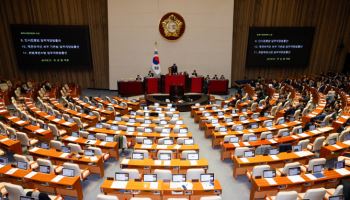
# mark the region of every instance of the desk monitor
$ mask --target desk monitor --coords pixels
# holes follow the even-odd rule
[[[75,137],[79,137],[79,133],[77,132],[72,132],[72,135],[70,136]]]
[[[192,139],[184,139],[184,145],[193,145],[194,144],[194,140]]]
[[[139,152],[133,152],[132,155],[132,159],[139,160],[143,160],[144,158],[144,154]]]
[[[169,111],[171,112],[175,112],[176,110],[176,108],[170,108]]]
[[[119,129],[117,125],[111,125],[111,130],[115,130],[115,131]]]
[[[49,149],[50,148],[48,143],[44,142],[41,142],[40,144],[40,148],[47,149]]]
[[[167,104],[167,107],[172,107],[172,104]]]
[[[162,125],[166,125],[167,123],[167,121],[165,120],[160,120],[159,124]]]
[[[215,105],[214,107],[213,105],[212,110],[217,110],[218,109]]]
[[[289,143],[285,143],[287,144],[280,144],[279,147],[279,152],[288,152],[292,151],[292,145]]]
[[[254,119],[258,119],[259,115],[260,114],[252,114],[251,118]]]
[[[265,127],[271,127],[273,125],[272,121],[268,121],[267,123],[266,121]]]
[[[92,149],[85,149],[84,151],[84,155],[87,156],[94,156],[95,154],[94,150]]]
[[[74,177],[74,169],[67,168],[63,168],[62,171],[62,175],[65,176],[70,177]]]
[[[293,176],[302,174],[301,173],[301,168],[299,167],[291,167],[293,168],[289,168],[288,172],[288,176]]]
[[[47,174],[51,173],[50,172],[50,166],[44,165],[39,165],[39,172]]]
[[[236,125],[235,127],[235,131],[242,131],[244,129],[243,125]]]
[[[136,121],[136,119],[134,118],[129,118],[128,122],[131,123],[135,123]]]
[[[289,116],[289,121],[294,121],[295,119],[292,115],[290,118]]]
[[[326,126],[326,123],[325,122],[321,122],[320,125],[320,127],[322,127]]]
[[[257,140],[257,136],[255,135],[250,136],[248,137],[248,141],[256,141]]]
[[[188,153],[187,156],[187,160],[199,160],[199,154],[197,153]]]
[[[103,128],[103,125],[101,123],[97,123],[96,126],[96,128]]]
[[[233,121],[232,118],[225,118],[225,122],[228,123]]]
[[[239,138],[237,137],[230,137],[229,139],[229,143],[238,143],[239,142]]]
[[[130,115],[132,116],[136,116],[136,112],[134,111],[130,111]]]
[[[344,199],[343,195],[338,195],[334,196],[329,196],[329,200],[343,200]]]
[[[73,118],[68,118],[68,122],[73,123],[75,122]]]
[[[177,120],[176,123],[176,125],[183,125],[184,124],[183,120]],[[173,117],[172,119],[174,119]]]
[[[106,136],[105,141],[108,142],[114,142],[114,136],[108,136],[110,135]]]
[[[17,135],[15,134],[10,134],[9,137],[11,140],[17,140]]]
[[[116,116],[115,119],[115,121],[121,121],[122,120],[120,116]]]
[[[239,121],[243,121],[247,119],[245,116],[240,116],[239,119]]]
[[[286,137],[290,135],[289,131],[286,131],[282,132],[282,137]]]
[[[17,168],[25,170],[29,169],[28,168],[28,163],[26,162],[18,161],[17,164]]]
[[[37,125],[36,121],[32,120],[34,121],[31,121],[31,123],[33,126],[37,126]]]
[[[328,140],[328,144],[331,145],[332,145],[336,144],[337,140],[337,138],[332,138]]]
[[[247,108],[242,108],[242,112],[247,112]]]
[[[268,112],[264,112],[264,117],[268,117],[269,115],[269,113]]]
[[[146,117],[149,117],[150,115],[150,113],[148,112],[144,112],[144,116]]]
[[[313,172],[312,170],[313,174],[317,173],[321,173],[323,170],[323,165],[314,165],[313,168]]]
[[[34,197],[24,196],[20,196],[19,200],[35,200],[35,198]]]
[[[225,109],[229,108],[228,107],[228,105],[226,104],[222,107]]]
[[[163,128],[162,131],[162,133],[170,133],[171,132],[171,128]]]
[[[177,113],[174,113],[172,117],[175,118],[177,118],[181,116]]]
[[[127,173],[116,172],[115,175],[115,181],[128,181],[129,179],[129,174]]]
[[[147,133],[152,133],[152,128],[148,127],[145,127],[144,132]]]
[[[263,173],[263,178],[272,178],[276,177],[276,171],[274,170],[264,170]]]
[[[153,122],[149,119],[145,119],[144,122],[144,124],[151,124]]]
[[[252,150],[247,150],[249,151],[244,151],[244,155],[242,155],[246,158],[250,157],[254,157],[255,156],[255,152]]]
[[[172,139],[164,139],[163,142],[164,145],[173,145],[174,143]]]
[[[302,146],[300,145],[295,145],[293,146],[292,147],[292,151],[295,152],[302,151]]]
[[[171,160],[171,153],[159,153],[159,160]]]
[[[152,139],[146,138],[143,139],[143,144],[148,145],[152,145],[153,143]]]
[[[161,105],[158,103],[154,103],[155,108],[156,107],[159,107]]]
[[[148,107],[147,106],[143,106],[143,110],[147,111],[148,109]]]
[[[135,132],[135,127],[128,126],[127,128],[127,132]]]
[[[214,173],[207,173],[205,174],[200,174],[200,182],[214,182]]]
[[[186,174],[173,174],[172,177],[172,182],[186,182]]]
[[[342,161],[336,161],[334,164],[334,168],[336,169],[340,169],[345,167],[345,160],[340,160]]]
[[[157,175],[155,174],[144,174],[143,177],[143,181],[146,182],[157,182]]]
[[[159,113],[158,116],[160,118],[165,118],[165,113]]]
[[[223,116],[224,114],[222,111],[218,112],[217,116],[218,115],[219,116]]]
[[[266,139],[272,139],[273,138],[273,134],[271,133],[270,133],[266,135]]]
[[[344,140],[345,141],[350,140],[350,133],[349,133],[345,135]]]
[[[218,119],[212,119],[211,122],[212,124],[216,124],[220,122],[219,121]]]
[[[71,152],[70,148],[66,146],[62,146],[61,149],[62,152],[65,153],[71,153]]]
[[[180,128],[179,131],[179,133],[188,133],[188,129],[186,128]]]
[[[316,129],[316,126],[314,125],[310,125],[309,128],[310,132],[311,131]]]
[[[3,165],[7,165],[8,163],[8,158],[6,157],[0,157],[0,164]]]
[[[278,122],[279,125],[285,123],[285,119],[283,118],[284,119],[280,119]]]
[[[236,109],[233,109],[231,113],[234,114],[236,114]]]
[[[227,128],[225,127],[219,127],[219,132],[226,132],[227,130]]]
[[[251,129],[255,129],[259,127],[258,123],[251,123],[250,126]]]
[[[203,114],[205,117],[209,117],[210,115],[210,113],[206,112],[207,113],[203,113]]]
[[[96,138],[95,134],[88,134],[88,135],[87,139],[90,140],[96,140]]]
[[[278,149],[272,148],[274,149],[269,149],[269,155],[277,155],[279,153]]]

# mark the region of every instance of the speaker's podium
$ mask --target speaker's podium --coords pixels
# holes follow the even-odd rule
[[[179,100],[183,99],[184,95],[184,85],[170,85],[170,100],[174,102],[178,101]]]
[[[159,89],[159,84],[160,78],[154,77],[148,77],[144,79],[145,81],[145,86],[147,95],[148,94],[158,93],[160,92]]]
[[[182,86],[183,90],[184,89],[186,82],[186,76],[184,75],[171,75],[167,74],[169,75],[165,75],[164,80],[165,84],[164,85],[164,93],[169,93],[170,91],[170,86]]]

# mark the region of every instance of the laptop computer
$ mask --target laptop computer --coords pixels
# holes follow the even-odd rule
[[[143,177],[143,181],[146,182],[157,182],[157,174],[144,174]]]
[[[74,169],[64,168],[62,170],[62,175],[68,177],[74,177]]]
[[[344,196],[342,195],[337,195],[335,196],[329,196],[329,198],[327,199],[332,200],[343,200],[344,198]]]
[[[323,170],[323,165],[314,165],[313,168],[312,174],[317,178],[321,178],[324,177]]]
[[[172,174],[172,182],[186,182],[186,174]]]
[[[129,174],[127,173],[116,172],[115,175],[115,181],[128,181],[129,179]]]
[[[263,173],[263,178],[272,178],[276,177],[276,171],[274,170],[264,170]]]

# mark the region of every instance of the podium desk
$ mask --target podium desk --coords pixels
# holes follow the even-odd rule
[[[190,92],[193,93],[202,93],[203,91],[203,86],[204,78],[202,77],[191,77],[190,79],[191,83],[191,87]]]
[[[145,82],[146,94],[160,93],[158,92],[160,92],[159,88],[159,84],[160,78],[150,77],[149,78],[145,78]]]
[[[174,85],[175,86],[183,86],[185,89],[186,83],[186,76],[184,75],[165,75],[164,82],[164,93],[169,93],[170,91],[170,86]]]
[[[229,81],[227,79],[225,80],[209,80],[208,85],[208,93],[211,94],[219,94],[223,95],[228,93],[228,85]]]
[[[132,96],[140,95],[144,94],[144,86],[142,81],[132,80],[128,81],[119,81],[117,82],[118,88],[118,93],[122,96],[127,96],[125,97]]]

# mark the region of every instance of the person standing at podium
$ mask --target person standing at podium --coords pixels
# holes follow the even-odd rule
[[[171,67],[171,74],[172,74],[175,75],[173,74],[178,74],[177,64],[176,66],[175,62]]]

